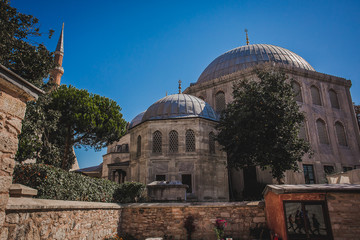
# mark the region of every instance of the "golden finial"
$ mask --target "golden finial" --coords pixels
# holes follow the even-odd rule
[[[247,28],[246,30],[245,28],[246,36],[246,44],[249,45],[248,32]]]
[[[166,97],[168,94],[166,90],[166,92]]]
[[[179,90],[179,94],[181,94],[181,85],[182,81],[180,79],[178,82],[179,84],[179,88],[178,86]]]

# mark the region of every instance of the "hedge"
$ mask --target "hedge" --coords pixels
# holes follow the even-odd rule
[[[133,202],[140,199],[145,188],[143,184],[134,182],[130,182],[123,184],[118,184],[109,180],[93,178],[79,174],[79,173],[70,172],[49,165],[41,164],[29,164],[25,165],[16,165],[14,172],[13,182],[25,185],[38,190],[37,198],[63,200],[102,202]]]

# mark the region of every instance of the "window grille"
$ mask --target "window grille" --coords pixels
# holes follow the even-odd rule
[[[166,181],[166,175],[156,175],[156,181]]]
[[[304,164],[303,167],[304,170],[305,184],[315,184],[315,179],[313,165],[308,164]]]
[[[137,150],[136,155],[137,157],[141,156],[141,136],[139,135],[137,139]]]
[[[117,145],[115,149],[115,152],[121,152],[122,150],[122,145]]]
[[[212,132],[210,132],[209,135],[209,152],[212,154],[216,153],[215,152],[215,134]]]
[[[225,110],[226,105],[225,102],[225,96],[224,92],[221,91],[216,94],[215,99],[216,111],[220,112],[224,110]]]
[[[193,130],[187,130],[186,133],[186,152],[194,152],[195,150],[195,134]]]
[[[332,108],[340,109],[339,103],[338,100],[337,93],[333,90],[329,90],[330,103],[331,103]]]
[[[353,170],[353,168],[351,167],[343,166],[343,172],[345,172]]]
[[[335,172],[334,167],[335,166],[325,165],[324,166],[324,171],[326,175],[327,175],[331,174]]]
[[[321,103],[320,93],[318,88],[314,86],[312,86],[311,89],[312,103],[316,105],[321,105],[319,106],[323,105]]]
[[[303,102],[302,98],[301,89],[300,85],[296,82],[295,81],[291,82],[291,83],[294,93],[294,99],[299,102]]]
[[[344,126],[339,122],[336,122],[335,125],[336,132],[339,145],[343,146],[347,146],[348,145],[347,142]]]
[[[169,151],[170,153],[174,153],[178,152],[178,135],[177,131],[173,130],[171,132],[170,130],[169,137]]]
[[[320,143],[325,144],[329,144],[329,141],[327,132],[326,125],[324,121],[320,119],[319,118],[316,122],[318,134],[319,139]]]
[[[153,153],[162,153],[162,135],[160,131],[155,131],[153,134]]]

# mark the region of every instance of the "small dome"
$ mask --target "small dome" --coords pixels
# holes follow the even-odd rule
[[[142,112],[139,114],[130,122],[129,127],[130,128],[132,128],[141,123],[142,118],[145,112],[144,110],[143,112]]]
[[[306,61],[303,58],[289,50],[276,46],[265,44],[254,44],[252,45],[247,45],[236,48],[229,51],[221,55],[211,62],[203,72],[198,79],[197,83],[201,83],[212,80],[216,78],[230,74],[262,63],[269,62],[273,62],[288,65],[307,70],[315,71],[313,67]]]
[[[144,122],[150,120],[170,119],[179,118],[185,118],[198,117],[216,121],[218,120],[218,116],[211,106],[202,100],[194,96],[185,94],[174,94],[165,97],[159,100],[153,104],[148,108],[144,114],[141,122]]]

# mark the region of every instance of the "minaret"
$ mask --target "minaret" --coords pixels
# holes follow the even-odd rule
[[[63,23],[61,32],[57,45],[55,52],[55,62],[56,66],[50,73],[50,82],[57,85],[58,86],[60,86],[61,78],[64,72],[64,70],[62,66],[64,51],[64,23]]]

